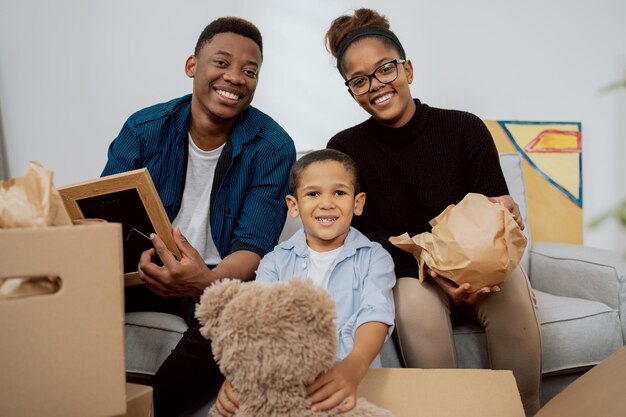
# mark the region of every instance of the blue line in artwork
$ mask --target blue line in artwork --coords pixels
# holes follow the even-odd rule
[[[499,125],[503,128],[510,141],[513,145],[529,164],[548,181],[571,200],[574,203],[579,207],[582,208],[583,204],[582,185],[582,153],[579,153],[578,160],[579,158],[579,198],[576,197],[553,180],[544,172],[531,160],[514,139],[513,136],[506,126],[506,124],[531,125],[543,125],[566,124],[572,124],[578,126],[578,131],[582,133],[581,122],[544,122],[522,121],[506,121],[497,121]]]

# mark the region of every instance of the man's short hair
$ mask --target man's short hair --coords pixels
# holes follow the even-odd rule
[[[194,55],[198,55],[201,49],[206,43],[210,42],[215,35],[222,33],[230,32],[238,34],[248,38],[254,41],[259,46],[262,58],[263,54],[262,37],[258,28],[252,23],[240,17],[221,17],[208,24],[202,32],[199,37],[194,51]]]

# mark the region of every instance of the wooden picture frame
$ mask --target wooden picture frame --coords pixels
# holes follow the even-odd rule
[[[84,219],[100,219],[109,222],[117,222],[122,224],[122,235],[123,241],[125,286],[141,284],[137,268],[141,253],[153,246],[148,236],[152,233],[156,233],[175,256],[180,260],[180,253],[173,239],[171,231],[172,227],[149,173],[146,168],[136,170],[108,176],[57,188],[60,194],[72,220],[76,223],[80,223]],[[161,262],[157,255],[152,261]]]

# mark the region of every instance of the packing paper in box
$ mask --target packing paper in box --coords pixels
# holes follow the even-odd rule
[[[72,225],[71,221],[60,196],[53,184],[53,173],[45,168],[39,163],[30,161],[25,177],[14,178],[0,182],[0,228],[27,227],[41,227],[65,225]]]
[[[439,215],[430,221],[432,232],[425,232],[412,237],[406,233],[400,236],[390,237],[389,241],[396,246],[412,254],[417,260],[419,267],[419,278],[422,283],[425,277],[425,265],[441,276],[450,279],[459,285],[463,283],[470,283],[469,292],[473,292],[483,287],[501,284],[513,269],[518,266],[527,244],[527,239],[509,211],[504,206],[490,202],[483,194],[468,193],[458,205],[450,205]]]

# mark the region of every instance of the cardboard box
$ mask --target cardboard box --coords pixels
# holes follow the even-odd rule
[[[40,229],[0,229],[0,278],[58,276],[61,284],[56,293],[0,300],[0,328],[2,333],[0,345],[0,416],[26,417],[111,416],[126,413],[123,292],[121,229],[119,224],[98,224],[86,226],[63,226]]]
[[[626,347],[624,347],[577,379],[560,393],[551,400],[537,413],[535,417],[586,417],[590,416],[613,417],[621,417],[626,416]]]
[[[123,417],[153,417],[153,390],[150,386],[128,383],[126,383],[126,394],[127,410]]]
[[[370,369],[360,385],[358,395],[377,405],[393,412],[396,417],[525,417],[524,411],[512,371],[472,369],[418,369],[396,368]]]

